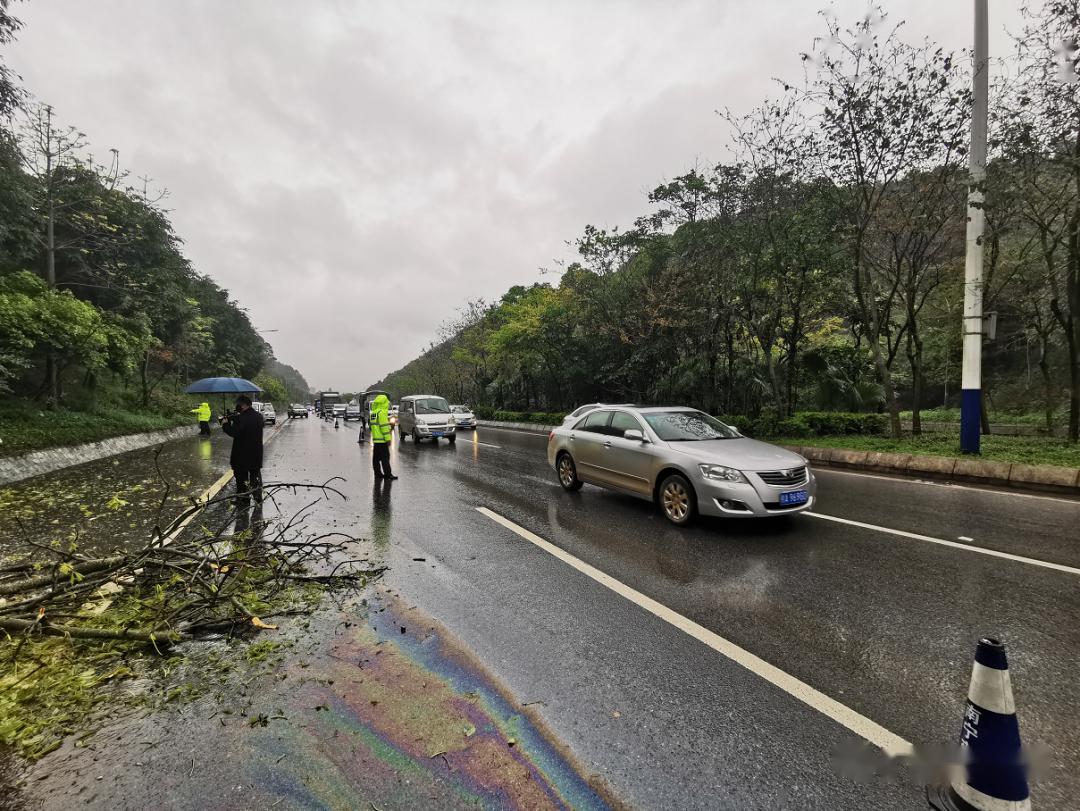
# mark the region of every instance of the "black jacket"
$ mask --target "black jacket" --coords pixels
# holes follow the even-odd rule
[[[222,427],[224,432],[233,438],[233,442],[230,458],[230,466],[237,470],[261,469],[263,461],[263,437],[264,419],[261,413],[250,408],[232,415],[230,420],[224,423]]]

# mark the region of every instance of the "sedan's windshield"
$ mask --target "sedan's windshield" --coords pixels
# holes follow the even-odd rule
[[[431,414],[450,413],[449,403],[443,398],[435,397],[431,398],[426,398],[415,400],[416,410],[416,414]]]
[[[694,441],[737,438],[741,436],[736,429],[705,413],[696,411],[674,411],[670,412],[646,413],[642,415],[650,427],[662,441]]]
[[[471,409],[466,406],[456,405],[452,407],[452,412],[456,414],[464,414],[471,413]]]

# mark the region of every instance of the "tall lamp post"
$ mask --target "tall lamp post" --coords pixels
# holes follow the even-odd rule
[[[963,349],[961,419],[961,449],[963,453],[980,454],[981,412],[982,408],[981,377],[983,331],[983,236],[985,227],[984,198],[983,186],[986,175],[988,104],[988,0],[974,0],[975,67],[972,88],[972,113],[967,218],[963,327]]]

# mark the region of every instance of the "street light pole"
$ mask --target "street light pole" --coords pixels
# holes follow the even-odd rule
[[[983,332],[983,236],[985,227],[984,196],[983,187],[986,175],[988,107],[988,0],[974,0],[975,41],[974,48],[975,65],[972,88],[972,114],[967,217],[963,328],[963,351],[961,417],[961,451],[977,455],[980,451],[981,411],[982,407],[981,378]]]

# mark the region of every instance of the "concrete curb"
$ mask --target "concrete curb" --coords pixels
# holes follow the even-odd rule
[[[841,449],[812,446],[787,446],[788,449],[801,454],[816,466],[869,471],[914,477],[973,483],[1028,490],[1035,490],[1080,496],[1080,469],[1043,465],[1032,465],[982,460]],[[477,420],[477,426],[498,428],[540,434],[547,434],[554,426],[481,420]]]
[[[68,467],[175,440],[196,435],[198,426],[186,425],[174,428],[142,433],[124,435],[84,444],[46,449],[8,458],[0,458],[0,486]]]
[[[1080,496],[1080,469],[1043,465],[1033,465],[972,459],[848,450],[810,446],[798,446],[784,445],[788,449],[799,453],[818,466],[863,470],[924,478],[977,483],[1019,489],[1043,491]]]
[[[545,434],[549,433],[552,429],[559,426],[549,425],[544,425],[533,423],[523,423],[481,420],[476,420],[477,427],[488,427],[519,431],[528,433]]]

